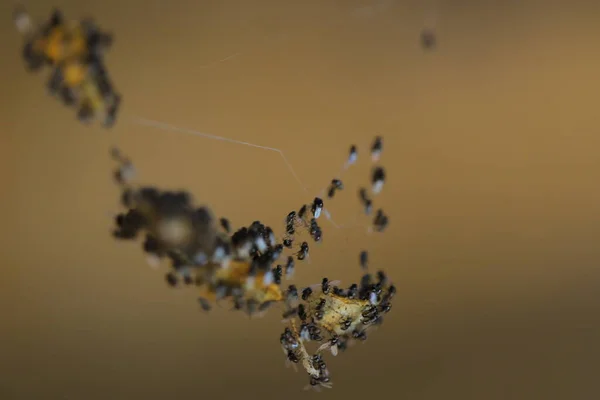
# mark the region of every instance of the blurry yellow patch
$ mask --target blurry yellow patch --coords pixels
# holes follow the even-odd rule
[[[244,261],[231,261],[228,268],[217,268],[215,271],[215,280],[224,282],[229,287],[245,288],[250,268],[250,262]],[[283,300],[283,294],[279,285],[272,283],[265,285],[263,279],[266,272],[262,271],[254,277],[254,287],[244,291],[244,297],[247,301],[251,299],[261,303],[268,301],[273,301],[278,302]],[[215,293],[207,294],[206,298],[210,300],[215,300]]]
[[[67,63],[63,68],[63,73],[65,85],[69,87],[75,87],[80,85],[86,77],[87,72],[87,68],[82,64],[73,62],[74,63]]]
[[[84,96],[83,101],[88,103],[96,113],[103,111],[104,107],[104,103],[99,91],[97,87],[94,82],[91,82],[88,76],[82,83],[82,89]]]
[[[81,27],[77,24],[68,26],[61,26],[53,29],[47,37],[38,41],[38,47],[54,64],[58,64],[70,58],[79,58],[86,54],[87,48],[87,43]]]

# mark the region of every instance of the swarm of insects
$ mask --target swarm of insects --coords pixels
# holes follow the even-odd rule
[[[25,40],[22,53],[27,69],[33,72],[39,72],[44,66],[48,66],[51,72],[46,85],[49,92],[60,99],[65,105],[76,109],[78,119],[83,122],[88,122],[95,118],[100,119],[105,127],[110,127],[114,124],[122,96],[115,92],[103,62],[103,53],[112,45],[112,36],[100,30],[92,20],[86,19],[79,21],[66,21],[59,10],[54,10],[48,22],[40,26],[36,26],[27,12],[19,7],[13,15],[14,22],[19,32],[23,35]]]
[[[138,187],[133,184],[135,173],[133,165],[118,149],[112,149],[112,157],[119,164],[113,175],[121,190],[121,204],[126,210],[116,215],[113,236],[120,240],[133,240],[144,235],[143,249],[151,263],[155,265],[165,258],[170,261],[171,271],[165,275],[169,286],[196,285],[202,292],[198,300],[202,308],[208,311],[213,301],[228,299],[232,300],[234,308],[245,311],[250,315],[263,312],[276,303],[288,303],[297,299],[297,290],[293,284],[283,289],[283,279],[292,279],[296,261],[308,260],[309,244],[305,240],[294,247],[295,234],[306,232],[317,242],[321,240],[322,231],[316,221],[323,209],[323,201],[316,197],[311,205],[304,205],[298,212],[292,211],[286,219],[286,234],[279,244],[272,228],[256,221],[231,233],[231,223],[225,218],[216,219],[207,206],[194,206],[192,195],[184,191],[169,191],[147,186]],[[283,265],[276,263],[281,259],[286,248],[291,250]]]
[[[345,351],[355,340],[364,341],[367,337],[367,331],[373,326],[380,325],[383,321],[383,315],[390,311],[392,299],[396,292],[395,286],[390,283],[385,273],[381,269],[375,274],[368,272],[368,252],[362,251],[359,256],[360,265],[366,272],[359,283],[354,283],[346,288],[339,287],[337,281],[331,281],[325,277],[320,284],[303,288],[295,302],[286,304],[289,308],[284,312],[285,321],[288,325],[280,337],[280,342],[288,363],[301,365],[309,375],[309,385],[305,388],[318,390],[322,387],[331,388],[331,377],[323,356],[324,352],[328,351],[335,356],[340,351]],[[383,188],[385,173],[381,166],[375,166],[371,178],[373,196],[379,194]],[[371,158],[374,163],[378,163],[383,149],[382,137],[376,137],[371,148]],[[388,218],[380,208],[373,222],[376,232],[382,232],[388,223]],[[366,214],[370,214],[372,200],[368,197],[367,190],[363,188],[359,191],[361,195],[361,201]],[[357,147],[352,145],[346,165],[354,164],[357,159]],[[329,191],[342,188],[341,181],[333,179]],[[318,344],[313,355],[308,351],[307,346],[310,342]]]
[[[292,320],[281,335],[280,342],[288,361],[292,363],[301,363],[309,376],[310,384],[307,388],[331,387],[330,375],[322,353],[328,350],[335,356],[340,351],[344,351],[354,341],[358,340],[362,341],[366,340],[368,328],[383,323],[383,315],[391,310],[391,301],[396,291],[395,285],[389,283],[383,271],[378,271],[376,280],[370,273],[364,275],[359,285],[354,283],[346,289],[339,288],[324,277],[320,288],[307,287],[301,291],[301,299],[295,308],[295,314],[299,320],[299,324]],[[319,345],[314,354],[310,355],[306,347],[312,341]]]
[[[164,258],[169,259],[172,269],[166,276],[166,281],[172,287],[178,286],[182,280],[185,285],[194,285],[200,288],[202,294],[198,299],[202,309],[210,310],[212,300],[231,299],[236,309],[244,310],[251,314],[265,310],[272,304],[284,300],[281,279],[276,278],[271,266],[279,257],[283,246],[276,244],[272,230],[258,221],[231,234],[229,222],[223,218],[218,222],[209,208],[193,206],[193,197],[185,191],[167,191],[152,187],[136,187],[132,184],[134,172],[132,163],[114,148],[112,154],[119,165],[115,173],[115,179],[122,189],[121,201],[126,210],[115,217],[116,227],[113,232],[114,237],[121,240],[132,240],[144,234],[143,250],[154,264]]]
[[[325,210],[323,200],[317,196],[310,203],[288,213],[285,219],[285,230],[280,243],[273,229],[257,221],[232,233],[231,224],[226,218],[216,219],[208,207],[194,207],[191,194],[183,191],[165,191],[152,187],[134,187],[133,182],[135,173],[132,163],[115,148],[111,154],[118,164],[114,176],[121,189],[121,201],[126,210],[115,217],[114,238],[130,240],[144,234],[143,249],[154,263],[165,257],[170,260],[171,271],[165,275],[167,283],[174,287],[180,284],[196,286],[201,292],[198,300],[202,309],[209,311],[215,301],[230,299],[235,309],[244,311],[250,315],[264,313],[271,305],[281,303],[284,307],[283,317],[289,324],[279,340],[289,363],[301,363],[311,378],[309,388],[331,387],[330,377],[322,353],[327,350],[335,355],[356,340],[365,340],[369,327],[383,323],[383,314],[390,310],[392,298],[396,290],[382,270],[373,275],[367,272],[359,283],[342,289],[325,277],[319,285],[300,290],[294,285],[283,288],[282,279],[292,279],[295,263],[308,260],[310,244],[299,238],[306,233],[315,242],[321,242],[323,233],[317,221]],[[371,176],[372,192],[375,196],[382,190],[385,177],[382,167],[376,166]],[[380,209],[373,223],[377,232],[382,230],[388,219]],[[382,148],[381,138],[377,137],[371,151],[373,161],[378,163]],[[357,158],[357,147],[352,145],[346,166],[353,164]],[[331,181],[330,192],[344,189],[341,180],[337,178]],[[360,255],[360,263],[364,270],[368,270],[368,254],[364,250]],[[320,344],[311,356],[306,347],[311,341]],[[283,258],[285,263],[277,263]]]

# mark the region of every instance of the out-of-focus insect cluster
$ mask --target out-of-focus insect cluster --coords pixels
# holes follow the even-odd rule
[[[48,21],[37,27],[31,17],[23,8],[18,8],[14,13],[13,18],[15,25],[24,38],[22,56],[29,71],[38,72],[46,65],[51,71],[46,86],[50,94],[59,98],[66,106],[76,109],[78,119],[84,123],[98,118],[106,128],[110,127],[114,124],[120,103],[122,97],[114,89],[103,61],[103,53],[112,45],[112,36],[104,32],[90,19],[84,19],[80,21],[67,21],[59,10],[54,10]]]
[[[153,265],[165,258],[170,259],[171,271],[165,275],[169,286],[196,285],[202,293],[198,298],[201,307],[208,311],[213,301],[231,299],[235,308],[245,311],[252,315],[265,310],[273,304],[284,300],[280,271],[272,266],[280,257],[284,245],[277,244],[272,229],[256,221],[248,227],[243,227],[232,234],[229,222],[224,218],[217,220],[210,209],[205,206],[194,206],[192,195],[184,191],[168,191],[148,186],[136,187],[132,184],[135,173],[132,163],[114,148],[112,154],[118,165],[114,176],[121,189],[121,203],[126,210],[115,217],[114,237],[121,240],[132,240],[144,235],[143,249]],[[287,265],[287,269],[293,268],[293,258]]]

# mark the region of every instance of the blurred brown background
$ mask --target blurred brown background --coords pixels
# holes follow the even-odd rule
[[[92,16],[117,39],[105,62],[125,101],[117,125],[111,131],[80,125],[71,112],[44,92],[45,77],[26,74],[20,55],[22,41],[11,24],[12,2],[0,5],[2,57],[0,159],[3,188],[0,349],[0,399],[182,399],[215,398],[293,399],[327,395],[331,400],[368,397],[412,399],[595,399],[599,397],[600,174],[598,106],[600,55],[597,26],[600,2],[454,1],[443,2],[354,0],[254,1],[75,0],[24,3],[36,19],[47,19],[52,6],[60,7],[68,18]],[[391,314],[369,341],[330,361],[335,388],[325,394],[302,393],[307,377],[287,368],[277,340],[283,328],[278,311],[254,321],[219,307],[209,315],[199,312],[193,290],[175,291],[166,287],[162,271],[152,271],[145,263],[139,244],[112,241],[110,213],[118,211],[117,191],[110,178],[109,146],[117,144],[137,163],[140,181],[168,188],[186,188],[237,226],[259,219],[281,229],[284,215],[315,195],[338,172],[351,142],[359,145],[363,156],[375,133],[384,135],[388,184],[378,200],[391,217],[390,229],[382,236],[366,236],[364,228],[335,229],[325,221],[324,245],[312,248],[311,263],[298,266],[296,285],[313,284],[323,276],[349,283],[359,278],[358,251],[369,248],[373,266],[386,268],[400,289]],[[281,149],[309,190],[304,194],[278,153],[136,125],[135,117],[150,118],[183,127]],[[345,177],[348,190],[328,206],[338,223],[352,221],[359,212],[355,189],[367,179],[369,165],[365,159]],[[420,30],[430,22],[437,28],[439,47],[426,53],[419,45]]]

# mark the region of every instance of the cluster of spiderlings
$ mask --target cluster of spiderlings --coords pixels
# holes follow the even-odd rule
[[[321,386],[331,388],[329,373],[326,363],[320,354],[315,354],[311,356],[307,351],[304,345],[304,340],[300,334],[319,336],[318,328],[311,326],[311,328],[302,327],[301,329],[305,329],[306,333],[301,333],[297,330],[296,325],[292,323],[290,328],[286,328],[280,337],[280,341],[283,351],[286,356],[286,361],[292,365],[300,363],[310,376],[310,387],[320,388]]]
[[[324,231],[317,221],[323,212],[329,218],[322,199],[325,193],[330,200],[345,186],[339,177],[332,179],[328,188],[312,201],[289,213],[285,223],[285,233],[280,244],[273,229],[257,221],[232,233],[229,221],[225,218],[216,219],[208,207],[194,205],[191,194],[185,191],[171,191],[149,186],[136,187],[132,184],[134,173],[133,164],[114,149],[113,156],[120,164],[114,175],[121,188],[121,203],[125,210],[116,216],[113,236],[120,240],[134,240],[143,235],[143,250],[154,264],[166,259],[170,260],[170,271],[164,276],[171,287],[190,286],[200,289],[198,300],[202,310],[211,310],[213,302],[229,298],[235,309],[244,311],[251,315],[265,311],[273,304],[281,302],[285,305],[283,316],[290,324],[279,338],[287,361],[294,365],[300,363],[310,376],[309,388],[331,387],[330,375],[322,353],[328,349],[334,356],[355,340],[365,340],[369,327],[383,323],[383,315],[391,309],[391,302],[396,290],[381,270],[374,275],[367,272],[359,283],[343,288],[323,277],[321,284],[299,290],[294,284],[282,289],[283,278],[292,279],[295,262],[309,259],[309,243],[296,239],[306,231],[314,242],[321,243]],[[25,38],[23,57],[30,71],[39,71],[45,64],[53,70],[47,84],[50,93],[57,96],[67,105],[77,109],[79,119],[85,122],[94,117],[103,119],[104,127],[114,124],[121,97],[113,88],[103,63],[103,53],[112,43],[111,36],[103,32],[89,19],[72,23],[66,22],[59,11],[55,11],[46,26],[34,27],[29,15],[18,9],[13,20]],[[371,175],[371,190],[373,197],[381,192],[386,176],[384,169],[376,164]],[[373,220],[374,231],[383,232],[388,224],[388,216],[379,208]],[[383,145],[382,137],[376,137],[371,148],[372,163],[379,163]],[[371,214],[374,202],[364,187],[358,191],[367,216]],[[358,151],[356,146],[351,146],[345,168],[357,163]],[[361,265],[368,270],[368,254],[364,250],[360,256]],[[311,356],[306,347],[310,342],[320,344]],[[287,249],[291,250],[284,264],[277,264]]]
[[[113,157],[120,163],[114,177],[122,189],[121,202],[127,211],[118,214],[115,219],[116,225],[113,235],[116,239],[129,240],[136,239],[142,232],[146,234],[143,246],[144,250],[152,259],[170,258],[173,267],[188,283],[192,283],[187,266],[202,265],[208,262],[218,263],[223,261],[229,252],[228,240],[224,236],[218,234],[211,211],[205,207],[193,207],[192,196],[184,191],[163,191],[153,187],[134,187],[131,183],[134,176],[133,165],[116,150],[113,150]],[[168,278],[172,283],[176,278]]]
[[[214,271],[203,269],[205,276],[229,277],[222,280],[217,279],[220,284],[214,285],[214,290],[233,297],[235,309],[243,308],[250,314],[266,311],[271,305],[278,302],[291,303],[297,296],[297,288],[293,285],[289,285],[286,290],[282,289],[284,279],[289,280],[293,278],[296,260],[301,261],[306,260],[308,256],[309,246],[307,242],[300,243],[297,250],[290,255],[284,256],[284,250],[293,248],[293,242],[296,229],[305,228],[308,223],[304,216],[307,212],[308,206],[303,206],[298,213],[291,211],[286,220],[287,229],[283,239],[280,244],[272,228],[263,224],[259,221],[254,221],[250,226],[240,228],[230,236],[229,244],[233,252],[233,261],[244,265],[243,272],[239,271],[233,274],[239,278],[233,285],[229,266]],[[311,209],[313,216],[309,230],[314,239],[320,235],[320,227],[315,223],[323,206],[322,200],[316,198]],[[220,223],[225,232],[230,233],[231,229],[230,222],[225,218],[221,218]],[[226,292],[225,288],[232,288],[238,291],[232,293]],[[282,259],[286,261],[282,264],[276,263]]]
[[[104,127],[111,127],[115,121],[121,98],[114,90],[103,62],[103,52],[112,45],[112,36],[100,30],[92,20],[88,19],[77,21],[65,21],[60,11],[55,10],[45,25],[36,27],[25,10],[17,9],[14,14],[15,25],[25,38],[22,55],[28,70],[36,72],[46,65],[52,70],[46,86],[49,92],[60,99],[65,105],[76,109],[79,121],[87,122],[95,117],[102,119]]]
[[[322,241],[323,232],[317,221],[323,211],[324,205],[323,200],[316,196],[310,205],[306,204],[302,205],[298,211],[292,211],[287,214],[285,221],[285,234],[282,242],[283,246],[289,249],[293,248],[298,234],[303,231],[307,231],[314,242],[318,243]],[[301,261],[307,259],[309,255],[309,243],[303,240],[298,246],[295,254],[297,259]],[[310,208],[310,217],[309,214],[309,206]]]
[[[203,310],[209,310],[213,301],[230,298],[234,308],[252,314],[265,311],[273,304],[281,302],[285,305],[283,316],[290,324],[280,338],[287,361],[293,364],[300,363],[309,374],[310,388],[331,387],[330,374],[322,354],[326,349],[335,355],[356,340],[366,340],[369,327],[383,323],[383,315],[391,310],[391,301],[396,291],[382,270],[372,275],[368,270],[368,252],[360,252],[360,265],[367,271],[359,282],[344,288],[326,278],[317,286],[307,287],[300,290],[293,284],[282,290],[282,277],[291,278],[296,260],[305,260],[308,255],[308,242],[302,242],[294,257],[289,255],[284,266],[276,263],[282,256],[286,248],[291,248],[295,235],[300,228],[309,232],[313,239],[322,229],[315,223],[324,209],[323,199],[316,197],[310,205],[303,205],[298,212],[293,211],[288,214],[283,242],[279,243],[272,228],[256,221],[231,233],[231,223],[225,218],[221,218],[218,225],[208,207],[193,207],[191,196],[185,192],[162,191],[149,187],[134,188],[131,184],[134,174],[132,164],[115,150],[112,155],[120,164],[114,176],[122,188],[122,203],[128,209],[116,217],[117,228],[113,236],[122,239],[135,239],[142,230],[145,234],[144,251],[156,259],[167,257],[171,260],[172,271],[167,274],[167,283],[176,287],[182,277],[185,284],[199,286],[203,292],[198,299]],[[376,166],[372,175],[372,192],[375,196],[381,191],[385,175],[382,167]],[[377,231],[382,231],[387,224],[387,216],[379,209],[374,222]],[[381,138],[376,138],[372,151],[372,160],[378,163],[382,148]],[[311,356],[306,347],[310,342],[320,345]],[[356,162],[358,150],[352,145],[349,161]]]
[[[112,236],[122,240],[132,240],[144,233],[143,249],[152,261],[157,262],[166,257],[171,263],[171,271],[165,275],[169,286],[177,287],[182,279],[184,284],[198,286],[202,292],[198,300],[204,310],[210,309],[211,300],[231,299],[235,309],[245,310],[250,314],[266,310],[270,305],[284,300],[282,287],[282,271],[280,266],[273,268],[274,262],[279,259],[283,248],[283,244],[277,244],[273,230],[257,221],[230,234],[230,222],[222,217],[219,222],[224,232],[219,231],[217,222],[209,208],[193,206],[192,195],[183,191],[164,191],[151,187],[134,188],[131,183],[134,176],[132,163],[114,149],[113,156],[120,164],[115,173],[115,179],[122,189],[122,205],[127,209],[115,217],[116,227]],[[293,258],[289,258],[285,270],[293,269]]]
[[[383,188],[386,178],[386,174],[384,168],[378,165],[374,165],[371,177],[371,192],[373,196],[379,194]],[[359,187],[359,198],[365,213],[368,216],[372,214],[373,206],[373,198],[368,194],[368,190],[363,187]],[[383,232],[389,224],[389,218],[382,209],[378,209],[372,223],[376,232]],[[378,136],[374,140],[371,149],[371,159],[373,163],[378,163],[380,159],[383,148],[383,141],[382,137]],[[356,154],[356,149],[354,148],[350,150]]]
[[[296,324],[292,321],[291,327],[286,327],[282,339],[283,348],[288,360],[293,363],[301,362],[309,375],[311,386],[330,386],[329,372],[323,368],[318,369],[307,367],[306,361],[318,358],[324,366],[321,353],[328,349],[333,355],[337,355],[338,351],[345,351],[350,343],[356,340],[364,341],[367,337],[367,331],[371,326],[383,324],[383,315],[391,310],[391,301],[396,292],[395,286],[389,283],[384,273],[379,271],[375,280],[370,274],[365,274],[361,280],[360,284],[353,284],[344,289],[331,285],[328,279],[324,277],[320,290],[311,287],[303,288],[300,300],[295,309],[301,326],[296,330]],[[320,345],[314,355],[310,357],[306,345],[311,342],[315,342]]]
[[[383,315],[390,311],[392,299],[396,292],[395,286],[389,282],[387,277],[381,269],[372,275],[368,270],[369,257],[367,251],[361,251],[359,258],[361,267],[366,271],[359,283],[352,284],[346,288],[339,287],[337,283],[323,277],[321,284],[304,288],[296,296],[287,294],[288,302],[284,317],[290,324],[281,336],[280,341],[288,363],[301,364],[308,374],[310,383],[307,388],[331,387],[331,378],[322,353],[327,350],[334,355],[346,349],[354,340],[364,341],[367,337],[367,332],[371,326],[380,325],[383,321]],[[384,169],[380,166],[375,166],[371,177],[372,193],[376,195],[381,192],[385,178]],[[379,162],[383,146],[382,137],[376,137],[371,149],[371,158],[374,163]],[[387,217],[382,210],[378,210],[374,223],[376,231],[382,232],[387,224]],[[358,154],[356,146],[352,146],[346,166],[356,163]],[[340,179],[333,179],[329,189],[330,193],[342,187]],[[318,347],[312,356],[307,349],[308,343],[316,343]],[[364,206],[368,191],[362,187],[360,191]],[[373,200],[368,199],[370,205]]]

